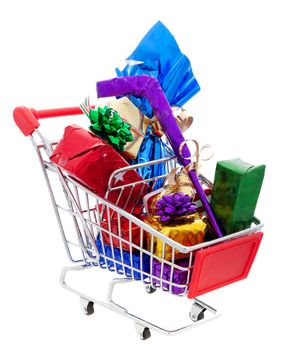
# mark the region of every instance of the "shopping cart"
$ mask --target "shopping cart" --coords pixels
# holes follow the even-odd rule
[[[83,114],[78,107],[37,111],[24,107],[17,107],[14,111],[14,120],[25,136],[29,136],[38,157],[50,195],[68,258],[74,265],[62,268],[60,285],[79,296],[84,311],[88,316],[94,312],[94,304],[100,305],[129,318],[135,322],[138,335],[142,339],[150,338],[150,329],[166,334],[175,334],[217,316],[217,311],[195,297],[247,277],[262,238],[262,225],[256,217],[251,228],[220,238],[188,247],[180,244],[165,236],[134,215],[137,208],[138,214],[145,212],[143,207],[135,208],[130,212],[107,200],[111,191],[118,191],[120,199],[124,186],[113,187],[114,179],[128,170],[140,168],[146,166],[163,163],[168,173],[177,166],[176,158],[172,157],[131,166],[116,170],[111,176],[106,194],[103,198],[90,191],[87,187],[50,161],[50,157],[58,142],[52,142],[45,137],[40,130],[39,119]],[[147,292],[152,293],[158,289],[174,295],[192,298],[192,304],[190,312],[190,323],[180,328],[169,330],[152,323],[132,313],[114,301],[113,296],[114,287],[118,284],[138,281],[144,284]],[[66,277],[69,272],[80,271],[96,267],[108,269],[124,276],[112,280],[109,287],[106,301],[98,300],[75,289],[67,284]],[[143,185],[143,189],[149,187],[152,191],[157,181],[166,178],[166,174],[125,185],[132,193],[135,186]],[[154,252],[154,239],[161,239],[163,246],[163,256],[156,256]],[[179,252],[187,256],[186,264],[181,265],[175,257]],[[204,176],[198,175],[202,185],[211,189],[212,185]],[[164,253],[168,248],[171,254],[171,259],[167,260]],[[145,239],[149,234],[150,244],[144,245]],[[139,242],[133,240],[136,234]]]

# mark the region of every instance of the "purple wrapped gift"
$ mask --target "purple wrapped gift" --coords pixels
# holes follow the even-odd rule
[[[171,292],[174,294],[180,294],[185,292],[185,286],[189,281],[190,276],[187,274],[191,272],[188,268],[189,264],[189,259],[185,259],[179,260],[172,266],[164,263],[163,266],[163,272],[161,277],[161,271],[162,265],[157,259],[153,259],[152,271],[152,275],[157,277],[162,278],[162,280],[172,281],[172,283],[178,284],[183,287],[172,285]],[[169,290],[170,286],[169,283],[166,283],[156,278],[152,278],[152,282],[158,286],[161,286],[164,290]],[[184,269],[177,269],[178,265],[179,266]],[[172,272],[172,280],[171,279],[171,270]]]

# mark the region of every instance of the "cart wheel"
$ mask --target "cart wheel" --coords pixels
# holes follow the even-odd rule
[[[190,314],[189,315],[192,321],[196,322],[201,320],[204,319],[204,312],[205,310],[201,312],[197,315],[190,312]]]
[[[204,314],[206,310],[207,309],[203,307],[197,303],[193,303],[191,310],[189,314],[189,318],[190,317],[192,321],[196,322],[201,320],[204,319]]]
[[[148,327],[144,327],[143,325],[137,323],[135,324],[136,328],[137,334],[141,340],[146,340],[150,338],[151,337],[151,333],[149,328]]]
[[[80,296],[80,300],[81,306],[83,310],[86,315],[92,315],[94,312],[94,304],[93,302],[81,297]]]
[[[156,288],[155,288],[150,285],[146,285],[145,289],[147,293],[151,294],[155,292],[156,292]]]

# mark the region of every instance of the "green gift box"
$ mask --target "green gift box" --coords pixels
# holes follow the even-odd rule
[[[234,159],[232,160],[226,160],[217,162],[211,202],[211,206],[214,212],[217,221],[223,234],[230,234],[250,227],[254,217],[254,213],[264,177],[265,169],[265,165],[261,165],[255,166],[245,162],[240,159]]]

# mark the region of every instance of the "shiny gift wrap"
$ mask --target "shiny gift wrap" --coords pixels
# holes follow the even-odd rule
[[[133,142],[133,136],[131,130],[130,131],[131,126],[127,123],[123,121],[118,112],[107,106],[102,107],[104,108],[99,107],[96,109],[91,109],[89,116],[91,123],[90,130],[98,136],[102,138],[112,145],[116,150],[120,151],[124,151],[124,146],[129,142]]]
[[[148,216],[144,221],[166,236],[185,246],[191,246],[203,242],[205,232],[206,224],[203,220],[204,216],[204,210],[197,194],[187,174],[182,171],[178,172],[177,167],[170,172],[167,178],[167,182],[164,188],[147,194],[144,198],[145,208]],[[154,254],[159,257],[162,257],[163,249],[163,241],[159,238],[155,238],[154,245]],[[172,247],[165,245],[165,253],[164,257],[167,261],[172,259]],[[176,250],[173,258],[179,259],[187,255],[181,253]],[[147,232],[148,247],[150,247],[151,241],[151,235]]]
[[[145,254],[140,254],[139,252],[135,252],[131,253],[126,251],[122,251],[117,248],[113,248],[109,245],[103,243],[100,237],[98,236],[96,241],[96,245],[101,255],[99,262],[100,267],[107,268],[111,271],[115,271],[120,274],[125,274],[126,277],[135,279],[136,280],[140,280],[149,277],[141,272],[150,273],[150,259],[149,255]],[[125,264],[129,266],[127,267],[113,261],[112,259]],[[141,271],[136,271],[135,269],[139,270]]]
[[[191,199],[191,201],[194,201],[197,195],[195,190],[187,174],[182,171],[178,173],[176,173],[177,169],[173,169],[168,176],[167,180],[167,184],[164,186],[163,190],[159,192],[155,192],[156,196],[153,201],[152,205],[154,206],[152,209],[152,214],[154,215],[156,214],[155,209],[157,204],[163,197],[168,196],[174,196],[174,198],[176,194],[181,193]],[[152,193],[149,195],[151,196],[154,194]]]
[[[174,294],[181,294],[185,292],[185,287],[189,280],[190,276],[189,264],[189,259],[185,259],[179,260],[174,264],[172,266],[168,264],[162,264],[157,260],[153,258],[152,274],[157,277],[152,279],[153,283],[158,286],[165,290],[169,290]],[[163,280],[172,282],[170,289],[170,284],[163,281]]]
[[[119,77],[132,76],[148,75],[158,80],[163,90],[170,105],[182,106],[200,90],[199,85],[193,73],[190,61],[187,56],[182,53],[174,37],[162,22],[158,21],[148,32],[142,39],[137,47],[127,59],[127,64],[123,70],[116,69],[116,72]],[[142,112],[150,117],[154,116],[153,115],[152,107],[146,98],[135,95],[130,97],[133,102]]]
[[[176,223],[172,223],[169,225],[163,224],[159,222],[157,217],[147,217],[144,221],[165,236],[185,246],[192,246],[199,243],[203,243],[206,225],[206,224],[200,217],[198,214],[191,215],[186,219],[191,222],[184,222],[186,218],[183,218],[183,222]],[[163,258],[168,261],[172,261],[172,254],[173,250],[171,245],[165,244],[163,240],[158,237],[154,237],[153,247],[154,251],[153,250],[154,255],[160,258]],[[188,254],[179,251],[175,249],[174,252],[174,259],[180,259],[184,258],[188,256]],[[152,237],[150,233],[146,232],[147,244],[149,250],[151,246],[151,241]]]
[[[136,159],[137,156],[142,143],[145,137],[146,131],[151,121],[126,97],[125,97],[108,102],[108,107],[118,112],[123,121],[130,125],[130,130],[133,137],[133,141],[127,142],[124,147],[124,151],[121,155],[126,159],[130,159],[128,160]]]
[[[110,219],[110,226],[107,221],[103,220],[101,222],[101,227],[105,230],[101,230],[103,242],[109,245],[112,245],[117,248],[122,248],[123,250],[130,251],[130,250],[134,251],[137,249],[132,246],[132,244],[139,246],[141,245],[141,241],[140,228],[139,226],[132,223],[130,225],[130,221],[123,216],[120,220],[116,219]],[[110,231],[115,235],[113,235],[105,231]]]
[[[204,208],[198,194],[194,188],[187,174],[183,171],[178,172],[177,173],[178,169],[173,169],[168,176],[164,187],[157,190],[149,193],[144,196],[144,204],[147,214],[154,216],[158,215],[156,205],[164,196],[171,196],[178,193],[182,193],[188,196],[192,199],[192,204],[195,208],[198,213],[204,213]],[[202,186],[208,201],[210,201],[211,197],[211,189],[206,186],[208,185],[202,184]]]
[[[51,157],[51,161],[59,166],[88,187],[94,192],[104,198],[108,188],[110,176],[114,171],[129,165],[123,157],[110,145],[90,132],[76,125],[65,127],[64,135],[55,149]],[[121,189],[117,189],[110,191],[107,199],[128,211],[131,211],[141,199],[147,187],[141,183],[132,187],[125,187],[121,193]],[[140,175],[135,170],[130,170],[118,174],[119,176],[113,179],[111,185],[114,188],[135,182],[143,181]]]
[[[196,191],[193,186],[191,181],[187,173],[183,170],[176,174],[175,179],[175,183],[178,188],[178,190],[183,192],[193,198],[193,201],[197,195]]]
[[[132,164],[140,164],[149,162],[153,160],[162,159],[173,155],[170,150],[166,147],[164,143],[156,134],[151,131],[152,127],[150,124],[147,129],[145,137],[142,143],[140,148],[136,159],[132,161]],[[167,168],[165,163],[161,163],[157,164],[149,165],[141,167],[137,170],[141,177],[145,179],[150,179],[154,177],[158,177],[166,174]],[[163,185],[163,179],[160,179],[155,183],[154,188],[157,189]]]
[[[253,221],[254,212],[256,207],[264,176],[265,170],[265,165],[255,166],[245,162],[240,159],[231,159],[233,160],[218,161],[216,168],[215,176],[212,195],[211,204],[219,224],[224,233],[227,234],[233,233],[250,227]]]
[[[168,222],[182,216],[191,214],[196,211],[196,207],[192,204],[192,198],[182,192],[177,192],[179,193],[174,193],[170,195],[165,195],[160,199],[156,202],[155,208],[156,206],[156,213],[159,217],[159,221],[163,223]]]

